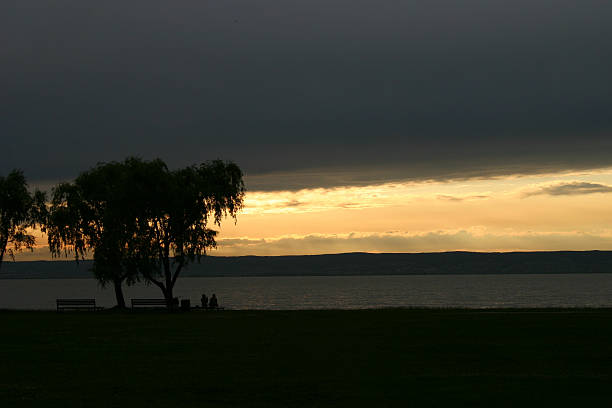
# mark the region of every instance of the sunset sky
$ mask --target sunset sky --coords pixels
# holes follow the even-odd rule
[[[0,175],[20,167],[32,185],[46,189],[102,161],[121,160],[130,155],[163,159],[173,168],[218,158],[236,161],[246,173],[246,205],[235,226],[230,219],[222,225],[217,255],[267,255],[332,253],[358,251],[379,252],[557,250],[612,249],[612,1],[481,0],[387,1],[337,0],[110,1],[88,5],[79,0],[47,1],[18,0],[0,3],[0,138]],[[43,247],[18,259],[49,259],[48,251]]]

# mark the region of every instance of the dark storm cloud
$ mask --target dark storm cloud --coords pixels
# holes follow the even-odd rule
[[[598,183],[582,182],[573,182],[569,183],[561,183],[539,188],[539,189],[525,193],[525,196],[542,195],[562,196],[563,195],[578,195],[600,193],[612,193],[612,186],[610,186]]]
[[[235,160],[247,171],[250,189],[275,189],[374,183],[392,180],[481,177],[612,166],[612,115],[608,114],[612,101],[612,23],[611,1],[452,1],[295,1],[289,0],[159,1],[113,1],[89,5],[77,0],[51,2],[19,0],[3,2],[0,6],[1,155],[0,174],[19,166],[35,181],[69,178],[99,161],[119,160],[128,155],[161,157],[175,167],[217,157]]]

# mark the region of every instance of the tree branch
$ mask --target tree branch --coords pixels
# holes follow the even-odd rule
[[[176,281],[181,271],[184,264],[182,263],[184,262],[180,262],[176,270],[172,279],[172,287],[174,287]]]
[[[147,275],[146,273],[145,278],[160,288],[164,293],[166,289],[164,284],[161,282],[157,280],[148,274]]]

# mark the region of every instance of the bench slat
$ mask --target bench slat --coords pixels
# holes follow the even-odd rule
[[[57,310],[63,310],[74,309],[72,310],[81,309],[91,309],[95,311],[97,309],[95,299],[56,299]]]
[[[166,306],[166,300],[164,299],[132,299],[131,301],[132,309],[136,306]]]

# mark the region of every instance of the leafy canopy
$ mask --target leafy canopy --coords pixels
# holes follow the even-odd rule
[[[140,269],[146,279],[160,287],[167,298],[171,297],[173,287],[183,267],[194,261],[199,261],[208,249],[216,247],[216,239],[217,231],[208,228],[209,223],[220,226],[222,219],[228,216],[236,220],[237,213],[242,209],[245,191],[242,171],[235,163],[216,160],[176,170],[147,175],[150,181],[143,183],[148,186],[155,184],[155,188],[147,188],[143,195],[138,194],[139,198],[147,197],[144,205],[137,208],[138,232],[142,238],[138,241],[145,246],[139,252],[146,255],[147,262],[142,263]]]
[[[244,192],[243,172],[235,163],[218,160],[171,171],[161,159],[147,161],[136,158],[129,158],[122,162],[102,163],[81,175],[72,183],[63,183],[54,188],[47,228],[50,249],[55,256],[73,254],[76,259],[83,258],[88,251],[94,251],[94,271],[101,282],[119,279],[135,280],[140,276],[160,287],[167,299],[171,300],[173,287],[183,267],[205,255],[207,250],[215,247],[217,231],[208,228],[209,224],[220,226],[222,219],[229,216],[234,219],[243,206]]]
[[[59,184],[53,191],[47,226],[49,248],[54,256],[73,254],[76,260],[83,258],[91,251],[94,255],[94,273],[103,286],[110,281],[128,279],[128,284],[137,280],[135,260],[142,245],[136,241],[142,237],[137,236],[136,209],[146,204],[139,197],[148,186],[143,186],[139,176],[145,163],[148,170],[156,169],[162,172],[166,166],[161,160],[146,162],[134,158],[130,158],[122,162],[100,163],[95,167],[80,174],[73,182]]]
[[[28,190],[27,182],[22,171],[14,170],[5,177],[0,176],[0,267],[5,254],[14,260],[15,254],[24,249],[32,250],[35,244],[35,237],[28,232],[28,228],[34,227],[43,216],[45,209],[45,194],[37,190],[32,196]]]

